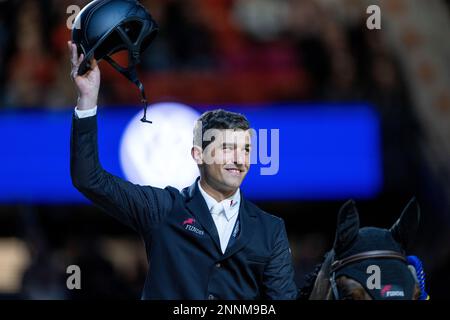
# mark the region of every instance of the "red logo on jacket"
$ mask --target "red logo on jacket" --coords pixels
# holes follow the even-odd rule
[[[190,225],[194,224],[195,223],[195,219],[193,218],[190,218],[186,219],[184,222],[183,220],[183,225],[189,224]]]

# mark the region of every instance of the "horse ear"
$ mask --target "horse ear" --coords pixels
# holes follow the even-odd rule
[[[409,202],[404,209],[400,217],[394,224],[391,228],[390,231],[394,239],[401,244],[404,249],[407,250],[413,241],[417,233],[419,225],[420,219],[420,208],[418,202],[414,196]]]
[[[336,253],[338,254],[343,251],[351,245],[356,239],[358,235],[359,229],[359,216],[354,200],[349,200],[342,206],[339,212],[338,216],[336,233],[334,245],[333,247]]]

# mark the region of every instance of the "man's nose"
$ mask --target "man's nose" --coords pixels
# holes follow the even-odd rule
[[[233,159],[236,164],[241,164],[239,165],[245,164],[245,153],[236,149],[234,153],[234,159]]]

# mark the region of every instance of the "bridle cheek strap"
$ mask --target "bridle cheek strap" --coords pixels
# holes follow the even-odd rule
[[[331,275],[330,279],[330,283],[333,295],[335,300],[340,300],[340,297],[338,289],[336,282],[335,276],[335,272],[334,271]]]

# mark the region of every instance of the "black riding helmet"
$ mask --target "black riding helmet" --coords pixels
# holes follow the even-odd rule
[[[84,54],[84,58],[79,67],[78,74],[83,76],[90,68],[90,61],[93,57],[98,61],[103,59],[110,63],[112,67],[122,74],[139,88],[145,108],[143,117],[140,121],[147,122],[151,122],[146,120],[147,101],[143,85],[139,80],[137,76],[136,66],[140,61],[140,56],[150,44],[156,35],[158,30],[158,26],[144,6],[135,0],[96,0],[91,2],[82,9],[75,19],[74,27],[72,31],[72,40],[77,46],[78,52]],[[114,61],[110,56],[122,50],[128,50],[128,67],[124,68]]]

